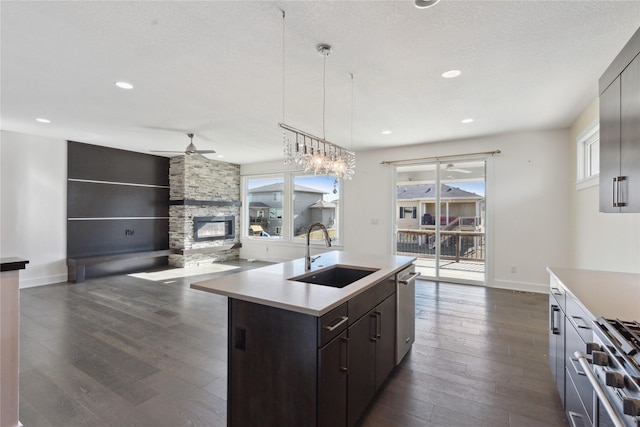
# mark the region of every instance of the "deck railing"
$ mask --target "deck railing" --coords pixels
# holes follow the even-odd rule
[[[440,258],[454,260],[458,262],[462,260],[484,261],[485,245],[485,233],[474,231],[452,231],[440,230]],[[416,230],[402,229],[397,231],[396,241],[398,253],[411,255],[426,258],[434,258],[436,251],[436,230]]]

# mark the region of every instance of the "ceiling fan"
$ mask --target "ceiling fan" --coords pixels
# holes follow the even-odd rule
[[[471,173],[472,171],[464,169],[456,168],[455,168],[453,163],[446,164],[445,171],[450,172],[457,172],[467,174]]]
[[[190,139],[190,142],[186,148],[184,152],[182,151],[168,151],[154,150],[150,150],[153,152],[160,153],[184,153],[185,155],[200,154],[212,154],[217,152],[214,150],[198,150],[193,143],[193,139],[194,135],[193,133],[187,133],[187,135]]]

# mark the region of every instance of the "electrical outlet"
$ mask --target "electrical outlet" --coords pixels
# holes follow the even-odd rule
[[[511,273],[515,274],[516,272],[517,274],[517,267],[515,266],[511,266]]]

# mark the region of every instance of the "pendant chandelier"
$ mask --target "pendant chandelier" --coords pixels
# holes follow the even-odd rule
[[[355,171],[355,153],[326,140],[324,136],[326,93],[326,58],[331,52],[331,45],[321,44],[316,47],[318,53],[324,57],[323,84],[323,138],[317,137],[288,125],[284,123],[284,11],[283,13],[283,121],[279,125],[282,129],[284,165],[293,165],[307,172],[312,171],[316,174],[331,174],[342,180],[351,179]]]

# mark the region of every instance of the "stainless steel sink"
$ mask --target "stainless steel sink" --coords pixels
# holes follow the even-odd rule
[[[291,278],[289,280],[331,287],[342,288],[373,273],[379,269],[364,269],[359,267],[341,266],[333,266],[326,269]]]

